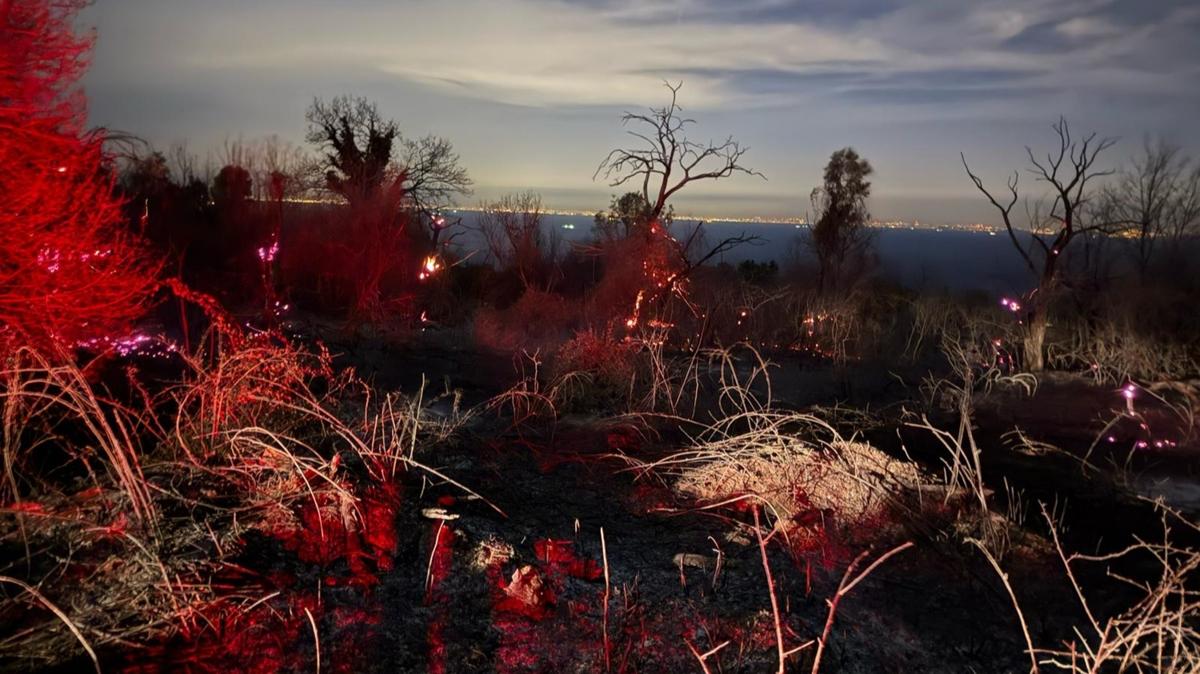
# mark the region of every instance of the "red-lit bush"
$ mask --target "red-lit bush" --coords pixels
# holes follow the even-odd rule
[[[565,298],[557,294],[528,288],[512,306],[502,310],[485,308],[478,311],[474,324],[476,342],[486,348],[505,351],[524,349],[533,350],[561,342],[571,334],[579,320],[578,309]]]
[[[141,313],[156,284],[156,266],[145,257],[134,238],[121,230],[120,203],[113,192],[100,134],[85,132],[85,100],[76,85],[87,63],[92,39],[77,36],[71,26],[78,10],[86,3],[81,0],[4,0],[0,2],[0,167],[0,299],[0,330],[7,341],[31,343],[40,347],[71,346],[84,341],[121,335]]]

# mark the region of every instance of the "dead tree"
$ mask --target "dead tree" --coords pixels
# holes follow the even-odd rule
[[[1102,206],[1107,218],[1116,223],[1135,241],[1132,251],[1140,280],[1146,282],[1153,262],[1160,252],[1161,243],[1172,249],[1200,222],[1200,167],[1193,168],[1190,158],[1181,154],[1180,148],[1162,141],[1153,144],[1146,141],[1141,156],[1133,159],[1128,167],[1118,174],[1114,183],[1105,189]]]
[[[684,116],[676,98],[683,84],[666,84],[672,95],[668,106],[651,109],[649,114],[624,113],[623,125],[645,127],[644,130],[628,130],[630,135],[642,141],[644,147],[629,149],[613,149],[600,164],[594,174],[594,179],[603,175],[612,187],[640,184],[642,195],[649,206],[647,213],[648,222],[655,222],[661,217],[670,198],[692,182],[727,178],[739,173],[766,178],[760,172],[747,168],[740,163],[748,149],[729,137],[721,143],[711,142],[704,144],[691,141],[686,136],[687,127],[697,122]]]
[[[670,199],[692,182],[729,178],[738,173],[765,178],[762,174],[740,164],[748,149],[728,136],[723,142],[698,143],[687,139],[687,128],[696,121],[683,116],[677,100],[682,84],[665,83],[672,95],[669,104],[661,108],[651,108],[649,114],[625,113],[622,125],[638,127],[627,132],[641,142],[640,147],[615,149],[608,154],[598,167],[592,178],[604,177],[612,187],[637,186],[645,206],[642,216],[644,222],[637,223],[631,231],[641,234],[639,246],[631,247],[633,237],[627,237],[623,247],[639,258],[642,286],[637,292],[631,313],[624,323],[630,328],[636,327],[647,307],[655,307],[655,312],[664,300],[672,295],[682,296],[681,283],[701,263],[689,261],[688,250],[692,243],[682,244],[671,236],[664,220]],[[706,261],[752,238],[741,236],[724,240],[698,260]]]
[[[1008,198],[1002,203],[984,185],[981,179],[970,170],[964,154],[960,154],[964,168],[974,184],[1001,215],[1011,242],[1036,282],[1023,307],[1025,328],[1024,357],[1026,369],[1036,372],[1044,369],[1044,346],[1050,302],[1060,283],[1060,263],[1064,253],[1074,238],[1092,233],[1103,233],[1112,227],[1110,222],[1086,222],[1085,209],[1089,200],[1088,184],[1095,179],[1113,173],[1095,169],[1097,157],[1116,142],[1113,138],[1098,139],[1094,132],[1080,141],[1073,140],[1065,117],[1052,126],[1058,138],[1058,147],[1048,152],[1044,160],[1038,159],[1030,148],[1026,148],[1035,181],[1048,184],[1051,202],[1044,217],[1036,209],[1028,220],[1028,243],[1021,242],[1012,212],[1019,199],[1018,187],[1019,172],[1015,171],[1007,182]]]
[[[446,222],[438,213],[452,204],[456,195],[470,195],[472,181],[449,140],[430,135],[417,139],[405,139],[395,121],[382,119],[374,103],[365,99],[341,96],[327,103],[316,98],[306,113],[309,126],[306,139],[322,151],[321,165],[327,189],[345,198],[352,207],[376,206],[381,198],[392,195],[403,195],[403,202],[396,205],[415,214],[417,220],[429,228],[428,237],[435,248]]]
[[[483,205],[478,218],[478,229],[484,239],[489,255],[501,269],[516,273],[525,289],[540,285],[546,280],[548,268],[553,261],[546,253],[548,243],[542,220],[543,208],[540,195],[532,192],[505,195],[500,200]]]
[[[415,140],[403,139],[399,149],[401,162],[407,179],[404,185],[404,189],[414,209],[421,219],[429,224],[431,235],[436,243],[445,221],[439,222],[439,212],[453,205],[456,196],[469,196],[473,184],[466,170],[459,164],[460,158],[447,139],[429,135]]]

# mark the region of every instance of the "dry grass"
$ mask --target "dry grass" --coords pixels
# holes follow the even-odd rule
[[[1200,352],[1195,344],[1148,335],[1130,322],[1102,319],[1096,322],[1070,321],[1056,327],[1047,345],[1047,362],[1056,369],[1082,372],[1097,384],[1118,386],[1132,380],[1156,382],[1185,380],[1200,375]]]
[[[748,498],[766,508],[778,530],[788,530],[807,518],[819,517],[822,527],[833,527],[842,531],[855,531],[868,521],[875,520],[900,495],[920,484],[919,472],[913,464],[894,459],[865,443],[842,437],[829,423],[814,415],[775,409],[770,397],[769,363],[751,350],[750,366],[740,366],[729,350],[710,354],[719,364],[718,395],[720,419],[705,423],[667,417],[697,429],[686,449],[649,463],[626,457],[638,470],[653,472],[669,479],[677,491],[705,506],[726,505]]]
[[[22,470],[35,452],[64,445],[64,426],[69,425],[74,434],[73,442],[84,452],[79,456],[91,469],[93,463],[121,488],[128,500],[132,514],[141,522],[151,525],[157,517],[142,471],[136,445],[141,423],[131,411],[104,398],[92,387],[83,371],[73,364],[58,364],[30,348],[21,348],[12,353],[0,372],[0,404],[2,410],[5,487],[0,493],[12,500],[20,499]],[[103,458],[99,461],[88,461],[93,454]]]
[[[1139,541],[1117,552],[1104,555],[1067,554],[1061,545],[1053,517],[1043,505],[1042,514],[1049,527],[1060,562],[1085,617],[1084,624],[1073,629],[1075,637],[1049,648],[1035,643],[1013,586],[997,560],[988,553],[985,546],[980,547],[1007,588],[1028,646],[1032,671],[1058,671],[1080,674],[1107,672],[1190,674],[1200,671],[1200,593],[1195,589],[1196,573],[1200,566],[1200,549],[1174,544],[1172,536],[1182,530],[1192,535],[1200,532],[1198,524],[1158,502],[1162,514],[1163,536],[1161,542]],[[1076,569],[1080,564],[1102,564],[1109,567],[1108,576],[1133,588],[1140,596],[1124,609],[1109,617],[1100,616],[1093,609],[1088,589],[1081,586]],[[1151,563],[1156,572],[1143,580],[1127,577],[1110,570],[1119,561],[1138,561]]]
[[[133,648],[171,633],[194,634],[204,629],[207,609],[239,598],[212,583],[228,558],[239,550],[242,534],[253,527],[276,533],[298,525],[297,510],[307,501],[352,532],[362,530],[359,495],[367,485],[389,482],[412,470],[471,491],[418,458],[421,451],[448,441],[468,414],[452,402],[450,414],[430,417],[424,389],[411,398],[395,394],[378,395],[349,372],[334,373],[324,350],[308,350],[270,334],[226,342],[220,348],[186,355],[187,376],[156,396],[135,385],[137,408],[113,400],[74,365],[54,365],[29,350],[20,351],[0,374],[0,411],[4,422],[5,502],[17,504],[0,512],[0,543],[21,557],[0,571],[36,589],[69,620],[62,621],[29,602],[25,591],[0,599],[0,615],[21,617],[21,626],[0,640],[0,658],[14,662],[54,664],[78,652],[75,638],[63,625],[72,623],[94,648]]]

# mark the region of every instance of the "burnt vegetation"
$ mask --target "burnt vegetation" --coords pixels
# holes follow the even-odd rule
[[[210,159],[85,126],[85,100],[77,85],[92,44],[74,31],[81,0],[0,0],[0,509],[0,668],[9,671],[271,671],[730,672],[909,671],[1200,672],[1199,532],[1191,466],[1198,444],[1200,167],[1182,148],[1148,139],[1139,155],[1124,161],[1115,142],[1055,122],[1049,151],[1029,149],[1027,167],[998,188],[962,158],[965,177],[994,208],[1028,282],[1004,297],[914,291],[888,279],[878,260],[869,211],[872,182],[886,180],[852,147],[833,152],[811,197],[814,219],[792,250],[732,264],[732,253],[765,243],[749,234],[718,237],[671,205],[717,181],[765,179],[736,139],[704,142],[681,106],[682,84],[668,83],[665,106],[621,118],[631,144],[607,154],[592,177],[617,192],[586,233],[567,237],[534,191],[465,206],[474,183],[449,139],[417,135],[359,96],[312,101],[305,148],[276,138],[230,141]]]

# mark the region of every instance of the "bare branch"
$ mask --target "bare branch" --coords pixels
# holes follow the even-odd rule
[[[692,182],[727,178],[739,173],[766,178],[761,173],[742,165],[742,159],[748,149],[729,137],[723,142],[696,143],[686,138],[685,129],[696,122],[681,115],[682,110],[677,101],[682,83],[674,84],[668,82],[664,85],[671,91],[671,102],[663,108],[652,108],[649,114],[624,113],[622,125],[639,127],[626,132],[641,143],[644,147],[612,150],[599,165],[593,175],[593,179],[604,178],[614,188],[635,181],[641,183],[643,197],[650,206],[649,218],[654,221],[661,216],[669,199]]]

